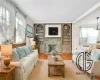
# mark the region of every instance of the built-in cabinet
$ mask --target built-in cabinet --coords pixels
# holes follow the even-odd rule
[[[47,24],[34,24],[34,32],[36,36],[37,34],[38,43],[37,41],[39,48],[39,53],[48,53],[49,50],[47,49],[49,45],[50,47],[50,44],[55,44],[57,47],[58,52],[61,53],[68,53],[72,52],[72,24],[71,23],[68,23],[64,24],[58,24],[61,25],[61,32],[62,36],[60,37],[55,38],[55,37],[50,38],[46,37],[45,36],[45,25]]]
[[[72,50],[72,25],[70,24],[62,24],[62,50],[63,48],[62,52],[65,53],[70,53]]]

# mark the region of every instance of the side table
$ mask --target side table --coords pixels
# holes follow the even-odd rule
[[[14,77],[14,73],[15,67],[11,67],[10,69],[5,69],[2,67],[0,67],[0,80],[15,80]]]

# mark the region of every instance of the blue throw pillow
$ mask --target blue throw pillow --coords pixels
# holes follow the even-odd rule
[[[33,50],[33,49],[32,45],[29,45],[28,47],[31,53]]]
[[[97,51],[92,51],[91,55],[91,59],[94,61],[96,61],[100,60],[100,53]]]
[[[16,49],[19,55],[20,60],[21,59],[26,56],[26,54],[23,48],[18,48]]]
[[[25,51],[25,52],[27,55],[31,53],[29,48],[27,47],[29,46],[25,46],[23,47]]]
[[[15,50],[17,49],[13,49],[13,52],[12,57],[13,61],[19,61],[20,57],[19,59],[19,55],[17,51]]]

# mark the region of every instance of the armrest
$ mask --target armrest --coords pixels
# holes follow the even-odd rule
[[[20,67],[21,65],[21,63],[19,62],[15,62],[11,61],[10,64],[12,66],[16,67]]]
[[[24,77],[23,73],[24,75],[24,70],[22,65],[20,61],[16,62],[11,62],[11,64],[9,65],[16,67],[15,70],[15,80],[23,80],[23,75]]]
[[[94,61],[91,69],[91,73],[94,75],[98,76],[99,75],[100,77],[100,70],[99,72],[100,66],[100,61]]]

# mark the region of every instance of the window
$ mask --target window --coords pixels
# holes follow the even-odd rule
[[[9,37],[9,33],[10,23],[10,15],[9,11],[5,8],[1,6],[0,7],[0,45],[2,43],[6,43],[11,41],[11,37]]]
[[[0,24],[7,24],[5,25],[10,26],[10,15],[8,10],[2,7],[0,7]]]
[[[95,44],[97,42],[98,36],[98,31],[92,27],[90,28],[83,28],[83,26],[80,30],[80,44],[83,45]]]
[[[17,16],[16,18],[16,43],[19,43],[24,42],[25,38],[25,28],[23,23]]]

